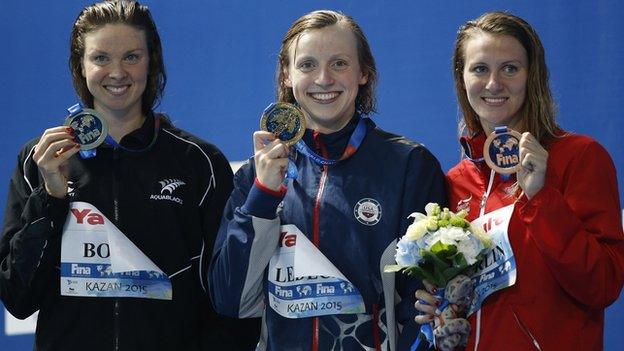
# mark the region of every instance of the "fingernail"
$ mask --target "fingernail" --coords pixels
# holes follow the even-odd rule
[[[439,290],[435,287],[434,288],[433,286],[432,291],[435,295],[438,291]]]
[[[68,126],[65,130],[66,132],[73,135],[74,133],[74,132],[73,128],[69,127]]]
[[[82,146],[80,144],[76,143],[74,146],[74,148],[79,148]]]
[[[441,302],[440,300],[436,300],[435,303],[436,306],[440,306]]]

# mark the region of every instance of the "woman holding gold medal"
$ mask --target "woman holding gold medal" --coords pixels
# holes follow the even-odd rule
[[[223,207],[232,187],[232,172],[226,159],[216,147],[172,125],[166,117],[153,111],[162,95],[166,80],[159,35],[148,8],[133,1],[104,1],[84,8],[74,23],[71,36],[70,67],[75,88],[85,108],[78,104],[70,107],[66,125],[49,129],[22,149],[11,183],[0,250],[0,296],[8,311],[18,318],[25,318],[39,310],[34,350],[207,350],[217,345],[229,350],[250,350],[256,345],[260,322],[234,320],[218,316],[212,309],[200,273],[200,265],[210,261],[201,257],[202,246],[211,247],[218,227]]]
[[[602,350],[604,309],[618,298],[624,281],[624,240],[615,169],[607,151],[592,138],[563,131],[555,122],[555,109],[549,86],[544,50],[537,34],[527,22],[511,14],[495,12],[486,14],[460,27],[455,45],[453,64],[456,91],[467,133],[460,139],[466,158],[448,172],[449,200],[452,211],[467,210],[469,220],[477,220],[489,234],[506,238],[494,250],[508,243],[512,251],[491,255],[480,270],[492,272],[476,279],[476,294],[482,302],[480,309],[468,317],[470,333],[455,338],[451,327],[462,323],[449,323],[438,330],[438,349],[451,350],[457,345],[446,341],[467,341],[467,350]],[[434,318],[436,298],[420,289],[416,308],[424,313],[416,318],[419,323],[430,323]]]
[[[362,30],[350,17],[331,11],[315,11],[305,15],[294,22],[283,39],[278,64],[278,103],[267,108],[262,117],[262,130],[253,134],[255,156],[236,173],[234,190],[227,204],[209,273],[211,295],[217,311],[233,317],[264,316],[264,333],[259,345],[259,350],[400,350],[416,337],[417,326],[414,322],[413,298],[418,282],[399,275],[382,273],[384,265],[393,262],[397,239],[405,232],[409,222],[408,215],[415,211],[422,211],[428,202],[445,202],[444,178],[437,160],[422,145],[383,131],[367,116],[374,111],[377,76],[374,59]]]

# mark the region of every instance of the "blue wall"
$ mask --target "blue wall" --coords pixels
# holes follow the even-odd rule
[[[162,37],[169,80],[161,110],[167,112],[178,125],[218,145],[230,160],[243,160],[252,154],[251,134],[257,127],[260,112],[274,97],[274,70],[281,37],[295,18],[310,10],[328,8],[342,11],[353,16],[363,27],[371,43],[380,74],[378,115],[373,117],[384,129],[397,132],[424,143],[435,153],[446,171],[459,160],[455,127],[458,116],[450,69],[450,60],[455,33],[460,24],[489,10],[508,10],[524,18],[536,27],[546,47],[552,87],[559,106],[559,123],[568,130],[593,136],[608,149],[618,169],[620,194],[622,199],[624,164],[623,128],[624,56],[624,27],[618,22],[624,14],[624,3],[613,0],[586,2],[532,0],[528,1],[500,2],[477,0],[463,2],[457,1],[362,0],[344,1],[209,1],[190,0],[186,1],[144,1],[151,7]],[[0,31],[2,38],[0,100],[3,116],[0,143],[0,208],[4,208],[8,181],[15,164],[15,154],[25,141],[62,122],[65,108],[76,101],[67,67],[68,38],[72,22],[86,1],[0,1]],[[605,341],[607,350],[619,350],[624,344],[624,303],[622,298],[607,310]],[[32,335],[4,337],[4,319],[0,315],[0,350],[23,350],[31,348]]]

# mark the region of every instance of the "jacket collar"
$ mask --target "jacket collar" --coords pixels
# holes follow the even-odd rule
[[[463,149],[465,156],[474,163],[484,163],[483,153],[483,149],[486,138],[483,132],[481,132],[476,135],[472,137],[464,136],[460,138],[460,143]]]
[[[341,157],[346,147],[348,142],[360,119],[359,114],[355,114],[353,118],[340,130],[332,133],[326,134],[318,133],[310,129],[306,129],[304,136],[304,141],[311,149],[316,150],[318,146],[315,141],[315,139],[321,142],[327,150],[329,158],[336,159]]]
[[[155,114],[149,113],[146,117],[141,127],[131,132],[123,137],[120,142],[122,146],[134,149],[140,149],[145,147],[149,145],[153,139],[154,133]]]

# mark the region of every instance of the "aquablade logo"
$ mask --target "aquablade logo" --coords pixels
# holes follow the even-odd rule
[[[185,182],[179,179],[165,179],[158,182],[160,186],[159,194],[153,194],[149,196],[150,200],[155,200],[160,201],[162,200],[175,202],[181,205],[183,204],[183,200],[179,197],[174,196],[173,193],[178,189],[186,184]]]

